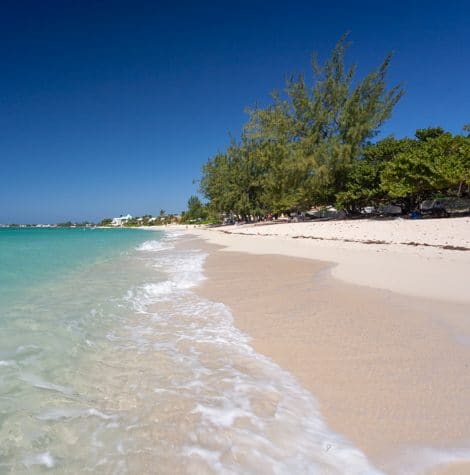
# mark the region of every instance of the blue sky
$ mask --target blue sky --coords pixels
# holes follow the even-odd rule
[[[0,163],[1,167],[0,222],[55,222],[65,220],[97,219],[129,212],[134,215],[159,212],[161,208],[175,213],[184,209],[187,198],[197,189],[192,180],[199,177],[202,163],[227,145],[230,132],[237,136],[245,119],[244,107],[267,102],[271,89],[281,88],[288,73],[308,72],[311,52],[317,50],[324,59],[344,31],[352,32],[348,60],[357,63],[359,77],[380,63],[389,50],[396,52],[389,73],[389,84],[403,83],[406,93],[381,134],[412,135],[415,129],[435,124],[457,133],[470,119],[470,3],[465,1],[431,2],[280,2],[270,1],[158,2],[120,1],[49,2],[2,1],[0,5]]]

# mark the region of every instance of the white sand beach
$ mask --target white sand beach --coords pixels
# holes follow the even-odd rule
[[[404,294],[458,302],[470,302],[470,217],[450,219],[409,220],[399,219],[382,221],[370,220],[267,224],[254,224],[213,228],[190,228],[191,232],[200,236],[212,243],[224,246],[225,250],[261,254],[275,254],[319,260],[335,263],[332,274],[335,278],[356,284],[393,291]]]
[[[236,326],[252,337],[252,345],[294,375],[313,394],[328,425],[345,436],[368,456],[375,465],[386,473],[403,474],[470,474],[470,414],[467,409],[470,398],[470,251],[445,249],[469,247],[470,222],[468,218],[443,220],[357,221],[231,226],[208,229],[188,227],[187,232],[204,240],[189,238],[185,245],[205,248],[209,253],[205,270],[208,279],[200,289],[202,295],[224,303],[232,310]],[[422,243],[416,246],[402,242]]]

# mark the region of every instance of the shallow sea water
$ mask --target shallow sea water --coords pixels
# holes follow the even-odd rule
[[[16,237],[0,235],[0,285],[0,372],[0,473],[96,473],[125,474],[161,473],[184,474],[259,474],[367,474],[378,473],[361,452],[325,425],[311,395],[289,374],[250,347],[248,338],[234,327],[229,309],[222,304],[202,299],[193,290],[203,278],[204,252],[200,250],[178,250],[173,246],[178,234],[127,230],[72,230],[65,234],[50,233]],[[19,268],[15,274],[14,239],[23,238]],[[35,267],[24,281],[16,274],[27,271],[29,265]],[[50,264],[41,268],[41,257]]]

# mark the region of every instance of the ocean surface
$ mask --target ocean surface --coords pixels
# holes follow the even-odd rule
[[[289,374],[251,348],[248,337],[235,328],[228,307],[199,297],[194,289],[204,277],[203,266],[206,254],[198,249],[178,248],[178,233],[124,229],[7,229],[0,229],[0,473],[207,474],[361,474],[378,473],[361,452],[326,426],[311,395]]]

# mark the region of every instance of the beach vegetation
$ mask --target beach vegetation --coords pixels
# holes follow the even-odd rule
[[[339,208],[344,209],[353,214],[367,206],[372,206],[377,208],[385,202],[391,201],[387,192],[382,185],[382,175],[387,164],[393,160],[400,153],[406,153],[414,146],[414,140],[405,138],[398,140],[392,137],[388,137],[376,143],[366,146],[360,159],[354,161],[346,180],[344,191],[339,191],[336,195],[336,203]]]
[[[435,129],[425,129],[416,131],[416,141],[410,149],[405,152],[400,152],[390,161],[386,165],[381,176],[382,181],[381,188],[392,198],[400,198],[405,200],[408,209],[413,209],[422,200],[434,196],[455,196],[460,197],[468,193],[468,187],[470,183],[470,138],[459,135],[454,135],[443,131],[437,135],[433,133],[428,135],[427,131],[431,132]]]
[[[408,212],[415,209],[421,200],[442,196],[462,197],[469,195],[470,173],[470,123],[464,126],[464,134],[453,135],[439,126],[418,129],[413,138],[388,137],[375,141],[382,125],[391,115],[393,109],[405,92],[400,84],[388,88],[386,79],[392,56],[388,54],[381,64],[362,79],[356,79],[356,65],[346,66],[346,53],[349,45],[346,34],[339,41],[326,61],[322,65],[313,55],[310,80],[302,75],[289,77],[283,91],[274,91],[267,106],[247,109],[248,119],[238,139],[232,137],[226,150],[215,155],[204,164],[199,182],[201,193],[207,201],[205,205],[191,196],[184,219],[205,219],[201,214],[232,217],[246,221],[281,215],[299,215],[309,210],[332,206],[352,214],[358,214],[366,208],[381,209],[390,205]]]
[[[361,158],[366,145],[378,132],[381,125],[390,116],[394,106],[403,95],[401,84],[387,89],[386,78],[391,59],[389,54],[380,65],[360,80],[355,77],[356,66],[345,66],[345,56],[349,44],[346,35],[339,41],[326,61],[322,64],[313,56],[310,81],[302,75],[289,77],[283,92],[273,91],[271,103],[264,107],[256,107],[247,110],[249,118],[238,141],[233,139],[225,152],[217,154],[204,165],[199,187],[213,209],[219,212],[234,213],[246,219],[268,213],[280,213],[305,209],[315,205],[328,205],[335,202],[338,193],[345,191],[349,175],[356,161]]]
[[[112,218],[104,218],[100,221],[99,226],[110,226],[112,222]]]
[[[202,203],[202,202],[198,196],[192,195],[188,200],[187,207],[187,211],[182,212],[181,221],[183,223],[195,223],[205,221],[209,218],[209,211],[206,205]]]

